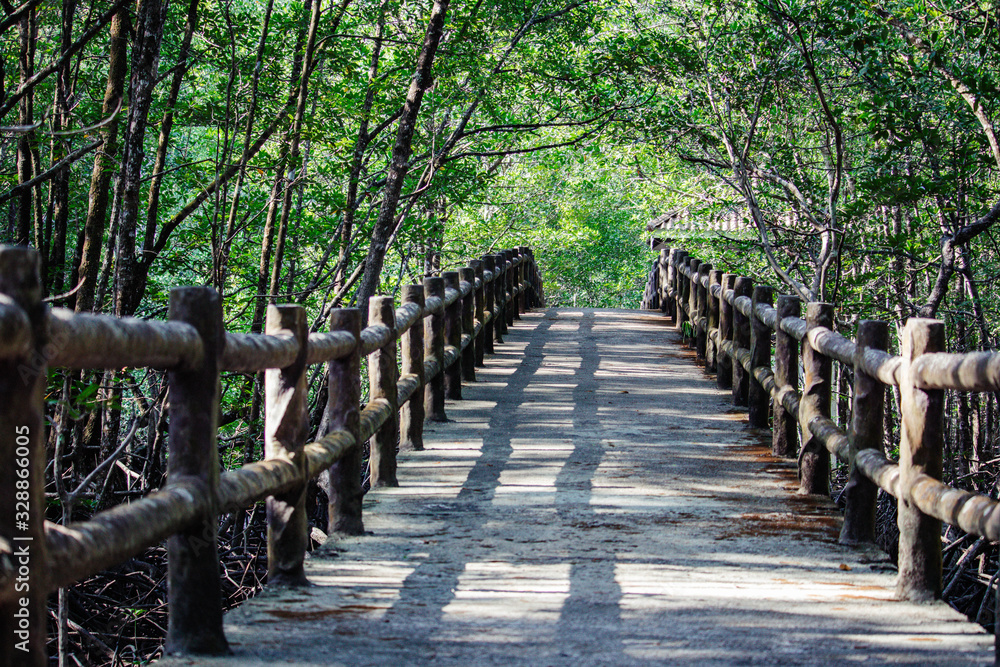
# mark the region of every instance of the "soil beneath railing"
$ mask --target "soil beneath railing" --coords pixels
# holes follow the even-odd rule
[[[161,655],[167,629],[167,562],[165,546],[161,545],[150,549],[116,567],[89,578],[68,589],[69,647],[67,664],[114,665],[144,664]],[[231,609],[260,591],[266,578],[266,526],[264,512],[262,506],[246,513],[247,527],[235,534],[220,534],[220,558],[223,569],[222,592],[225,610]],[[58,648],[56,636],[57,599],[54,595],[50,601],[50,612],[48,652],[51,664],[58,665]]]

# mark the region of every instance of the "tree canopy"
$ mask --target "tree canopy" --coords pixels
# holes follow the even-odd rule
[[[356,302],[466,255],[506,240],[537,245],[558,303],[635,305],[642,223],[668,210],[683,209],[692,221],[725,215],[742,217],[757,233],[713,244],[713,252],[754,248],[767,261],[760,274],[801,296],[847,303],[879,294],[878,308],[899,316],[936,314],[955,289],[983,309],[976,283],[980,262],[990,272],[1000,148],[991,122],[997,102],[995,22],[986,6],[913,3],[866,5],[837,1],[731,0],[724,2],[382,2],[142,0],[135,3],[32,0],[4,8],[0,102],[6,242],[29,243],[43,252],[46,291],[76,309],[143,315],[162,312],[166,288],[177,283],[208,283],[222,291],[235,322],[258,331],[267,300],[295,300],[321,313],[336,304]]]

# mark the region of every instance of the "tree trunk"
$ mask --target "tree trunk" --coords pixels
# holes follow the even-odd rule
[[[147,271],[141,270],[136,252],[140,189],[144,156],[144,140],[153,93],[156,83],[160,50],[169,0],[142,0],[138,12],[138,21],[132,57],[132,69],[129,88],[129,107],[128,122],[123,141],[123,155],[120,182],[121,201],[118,211],[117,255],[114,288],[115,315],[130,316],[134,314],[145,292]]]
[[[261,249],[254,309],[250,330],[255,333],[263,331],[264,315],[267,303],[272,302],[274,292],[268,289],[272,282],[270,278],[276,273],[280,273],[280,261],[276,247],[275,238],[283,242],[284,227],[287,223],[291,192],[289,186],[292,179],[287,173],[293,149],[297,152],[298,145],[296,128],[301,129],[301,120],[304,114],[304,97],[308,91],[308,79],[311,67],[312,50],[315,46],[316,28],[320,11],[320,1],[306,0],[302,15],[309,15],[308,26],[302,26],[299,32],[293,65],[293,78],[297,89],[295,114],[292,125],[286,133],[284,140],[284,151],[277,167],[268,209]],[[272,266],[272,253],[275,260]],[[281,208],[279,214],[279,199]]]
[[[50,204],[52,211],[53,236],[50,246],[48,291],[54,294],[63,292],[66,263],[66,246],[69,211],[69,191],[70,169],[68,165],[53,176],[50,186]],[[53,133],[51,148],[50,162],[54,165],[64,158],[69,152],[68,140],[56,135],[67,127],[69,122],[70,99],[72,95],[71,61],[67,58],[58,72],[52,123]],[[77,4],[76,0],[62,0],[62,20],[61,50],[64,55],[71,48],[74,19]]]
[[[25,85],[33,74],[35,47],[37,40],[36,12],[32,8],[19,23],[20,42],[19,71],[21,86]],[[15,244],[28,245],[31,239],[34,188],[26,188],[20,192],[16,200],[17,204]],[[34,131],[22,132],[17,142],[16,163],[19,185],[29,182],[33,176],[33,162],[31,148],[35,135]],[[33,90],[29,90],[19,102],[19,124],[23,127],[29,127],[34,124],[33,103]]]
[[[423,96],[433,82],[431,70],[436,52],[442,36],[449,0],[435,0],[414,75],[409,88],[401,117],[389,167],[386,185],[365,263],[364,273],[356,293],[356,298],[364,318],[367,311],[365,305],[377,289],[389,238],[395,227],[396,210],[409,165],[412,144]]]
[[[283,157],[279,162],[268,204],[268,209],[262,238],[256,286],[253,296],[254,300],[254,309],[251,321],[251,333],[259,333],[263,332],[264,315],[269,298],[267,291],[269,272],[278,213],[278,203],[284,179],[284,172],[286,161]]]
[[[385,23],[385,5],[383,4],[379,14],[376,37],[370,62],[368,85],[360,116],[360,120],[349,172],[343,222],[341,226],[337,268],[333,280],[335,290],[341,288],[346,275],[355,218],[358,206],[358,191],[361,173],[364,165],[364,157],[366,150],[372,139],[369,130],[370,117],[376,88],[375,81],[378,74]]]
[[[256,58],[249,96],[248,108],[241,156],[225,229],[225,235],[221,242],[220,255],[215,262],[217,268],[214,283],[221,296],[224,292],[232,240],[235,233],[237,214],[242,193],[243,183],[245,178],[258,102],[258,89],[271,17],[273,10],[274,0],[268,0],[263,21],[261,36],[257,47]]]
[[[84,238],[80,252],[81,258],[78,274],[83,284],[77,293],[75,309],[79,312],[95,310],[94,300],[100,267],[101,251],[107,219],[107,210],[115,155],[118,151],[118,111],[123,100],[124,85],[127,73],[128,10],[123,8],[116,15],[110,25],[109,71],[102,111],[105,117],[116,115],[103,129],[104,145],[95,158],[91,178],[87,216],[84,227]]]
[[[176,69],[173,75],[164,113],[161,122],[155,159],[151,176],[146,215],[146,228],[143,243],[144,255],[152,251],[156,233],[160,195],[170,137],[174,120],[174,111],[184,77],[188,70],[188,60],[193,34],[197,25],[199,0],[190,0],[187,12],[185,28]]]

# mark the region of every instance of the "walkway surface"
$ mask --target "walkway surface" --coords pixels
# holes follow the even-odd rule
[[[831,502],[796,496],[794,463],[770,458],[765,438],[745,427],[745,418],[700,370],[661,315],[635,311],[554,309],[526,314],[464,392],[466,400],[447,404],[450,424],[427,424],[427,450],[401,456],[400,488],[369,492],[364,511],[368,536],[329,542],[307,561],[311,589],[266,592],[227,616],[226,632],[235,656],[217,660],[165,660],[161,664],[433,665],[669,665],[992,664],[992,637],[943,604],[919,606],[892,601],[895,570],[881,553],[838,546],[839,514]]]

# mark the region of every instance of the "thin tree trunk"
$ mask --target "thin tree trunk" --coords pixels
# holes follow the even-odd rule
[[[972,455],[972,470],[978,472],[982,464],[988,460],[984,449],[984,442],[982,425],[981,396],[979,392],[971,392],[968,396],[970,402],[971,414],[970,413],[971,422],[969,427],[970,432]]]
[[[160,50],[169,0],[142,0],[139,9],[129,91],[129,117],[123,143],[123,155],[120,187],[122,194],[118,217],[117,255],[114,290],[115,315],[133,316],[144,294],[146,273],[139,270],[140,259],[136,254],[136,239],[138,223],[140,187],[144,157],[144,140],[153,93],[156,83]]]
[[[34,55],[37,38],[36,31],[36,14],[33,8],[21,19],[19,27],[20,40],[19,73],[22,87],[30,80],[34,70]],[[19,245],[28,245],[31,239],[34,188],[26,188],[17,197],[17,218],[15,242]],[[31,148],[35,135],[34,131],[23,132],[18,140],[16,160],[19,183],[23,184],[31,181],[33,174],[33,161]],[[19,124],[23,127],[29,127],[34,124],[33,101],[33,89],[21,98],[19,105]]]
[[[35,246],[39,252],[40,274],[43,288],[47,285],[49,244],[51,237],[51,210],[47,209],[42,188],[40,183],[29,189],[32,195],[31,202],[33,213],[35,236]],[[29,149],[33,175],[39,175],[43,172],[38,138],[33,136]]]
[[[128,10],[123,8],[116,15],[110,25],[109,71],[102,112],[106,116],[116,115],[103,129],[104,145],[95,158],[91,179],[87,212],[78,274],[83,283],[76,295],[76,311],[90,311],[94,309],[104,232],[107,222],[107,211],[115,157],[118,151],[118,112],[123,100],[124,85],[127,73]]]
[[[215,262],[217,268],[214,282],[217,290],[223,295],[228,269],[228,264],[232,240],[234,235],[247,164],[258,103],[258,90],[260,75],[262,70],[266,44],[274,4],[274,0],[268,0],[263,21],[261,36],[257,47],[256,58],[249,96],[249,107],[247,113],[243,145],[235,186],[225,229],[225,235],[221,243],[220,255]]]
[[[143,251],[144,255],[152,251],[157,227],[160,196],[170,137],[175,117],[175,109],[184,77],[188,70],[188,61],[193,34],[197,26],[198,18],[199,0],[190,0],[187,12],[184,35],[182,41],[177,65],[172,78],[165,109],[161,122],[156,153],[151,178],[147,206],[145,235],[143,241]]]
[[[285,193],[288,188],[286,173],[288,168],[295,121],[285,134],[283,151],[276,170],[270,198],[262,241],[253,314],[251,322],[251,332],[256,333],[262,332],[266,307],[271,299],[271,293],[268,289],[270,277],[273,273],[272,258],[274,251],[276,231],[281,223],[280,218],[287,220],[279,208],[285,199]],[[292,80],[296,88],[296,116],[297,118],[304,80],[309,76],[307,51],[311,42],[314,46],[315,32],[313,28],[314,7],[312,0],[306,0],[302,15],[309,17],[308,23],[301,26],[298,33],[292,70]]]
[[[269,200],[267,215],[262,238],[256,286],[253,296],[254,302],[254,309],[251,321],[251,333],[261,333],[263,329],[264,315],[269,298],[267,290],[275,232],[278,215],[278,204],[284,180],[284,172],[286,161],[284,155],[280,160]]]
[[[435,0],[421,50],[417,60],[416,71],[409,88],[399,124],[397,136],[392,155],[382,202],[375,225],[365,264],[364,273],[356,293],[356,299],[361,308],[363,319],[367,321],[365,304],[377,289],[389,238],[395,227],[396,210],[409,166],[412,144],[423,96],[432,83],[432,67],[435,55],[442,36],[449,0]]]
[[[340,229],[338,260],[338,269],[333,278],[334,288],[338,289],[342,286],[346,271],[348,256],[350,252],[350,243],[358,204],[358,191],[361,173],[364,166],[364,154],[373,137],[368,133],[371,113],[373,105],[384,33],[386,4],[382,3],[380,10],[375,41],[370,62],[368,82],[365,99],[361,110],[359,126],[356,138],[349,175],[343,222]]]
[[[947,392],[957,394],[952,400],[952,404],[955,408],[955,418],[956,426],[954,433],[956,444],[955,448],[956,466],[954,470],[960,475],[966,475],[969,471],[969,465],[972,458],[971,445],[971,428],[970,407],[968,397],[968,392]],[[955,351],[962,353],[969,351],[967,338],[968,334],[964,316],[959,312],[954,318],[955,339],[954,343]]]
[[[50,245],[49,268],[49,293],[59,294],[63,291],[66,263],[66,246],[69,211],[69,191],[70,169],[68,165],[53,176],[50,186],[50,203],[52,211],[53,237]],[[72,94],[71,63],[69,59],[64,59],[57,76],[55,101],[53,107],[51,152],[50,161],[54,165],[64,158],[69,152],[68,140],[56,135],[67,127],[69,120],[70,98]],[[62,0],[62,21],[61,52],[66,53],[72,45],[72,34],[77,2],[73,0]]]

